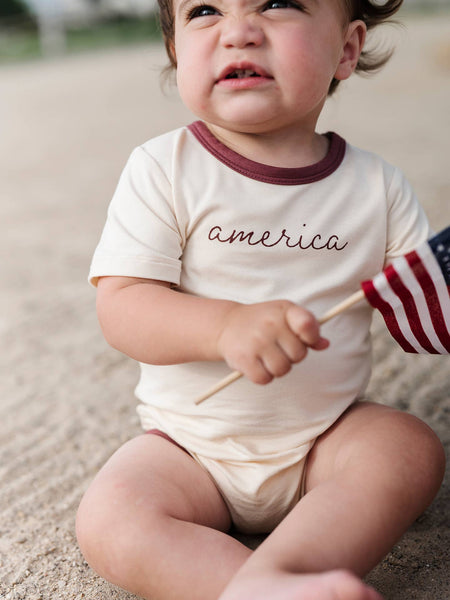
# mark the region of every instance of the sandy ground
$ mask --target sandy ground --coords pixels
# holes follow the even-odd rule
[[[88,267],[119,172],[132,148],[152,136],[191,120],[191,116],[181,107],[174,92],[165,97],[160,91],[158,72],[165,60],[160,47],[150,46],[0,69],[0,261],[1,285],[0,308],[1,357],[0,400],[0,599],[132,599],[130,595],[99,579],[84,562],[74,538],[74,517],[81,495],[100,466],[121,443],[140,432],[133,397],[137,366],[105,345],[96,322],[93,290],[85,283]],[[335,128],[351,142],[377,151],[404,169],[424,203],[435,229],[450,224],[450,169],[448,143],[450,128],[450,14],[440,17],[408,20],[405,30],[390,30],[388,35],[398,41],[398,53],[386,69],[371,80],[355,78],[330,102],[321,129]],[[450,596],[450,520],[448,477],[437,499],[368,579],[390,600],[448,600]],[[431,425],[449,449],[450,441],[450,370],[448,357],[405,355],[395,346],[379,320],[374,321],[375,363],[369,397],[414,413]]]

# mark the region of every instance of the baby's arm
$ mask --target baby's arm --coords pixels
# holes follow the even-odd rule
[[[328,341],[320,336],[319,326],[313,315],[304,309],[288,301],[273,301],[247,305],[230,301],[200,298],[174,290],[169,283],[144,279],[125,277],[101,277],[98,283],[97,306],[100,323],[106,339],[110,345],[140,362],[163,365],[196,361],[210,361],[225,360],[232,369],[238,370],[255,383],[268,383],[275,377],[285,375],[293,364],[303,360],[309,347],[319,351],[328,347]]]

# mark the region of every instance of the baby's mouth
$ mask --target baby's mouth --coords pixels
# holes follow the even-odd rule
[[[262,76],[254,71],[247,69],[237,69],[226,75],[225,79],[238,79],[252,77],[260,77]]]

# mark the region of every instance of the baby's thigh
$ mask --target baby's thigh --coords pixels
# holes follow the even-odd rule
[[[167,440],[159,436],[145,434],[130,440],[115,452],[99,472],[88,489],[82,501],[78,512],[77,523],[78,529],[91,525],[97,529],[100,527],[99,521],[106,527],[110,526],[109,522],[124,523],[129,527],[135,522],[141,530],[152,526],[156,517],[168,517],[201,524],[217,529],[226,530],[230,524],[228,511],[220,494],[207,473],[186,452]]]
[[[394,480],[407,491],[414,487],[418,490],[422,490],[432,498],[441,483],[444,466],[444,458],[442,445],[432,430],[423,422],[411,414],[380,404],[369,402],[357,402],[348,409],[333,426],[318,439],[309,456],[306,477],[306,490],[311,489],[327,480],[354,472],[356,477],[369,480],[374,484],[388,484]]]

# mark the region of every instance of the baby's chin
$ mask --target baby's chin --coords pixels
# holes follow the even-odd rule
[[[269,134],[283,128],[283,124],[280,123],[278,119],[263,118],[258,118],[255,114],[246,116],[242,114],[235,118],[228,117],[228,115],[222,116],[200,115],[196,115],[207,124],[214,133],[215,128],[235,133],[261,135]],[[293,122],[292,126],[296,127]]]
[[[231,101],[227,102],[220,108],[215,107],[211,108],[191,106],[190,109],[198,118],[211,125],[230,131],[242,133],[251,133],[258,134],[265,133],[277,128],[286,118],[280,118],[280,109],[279,105],[266,107],[267,106],[258,107],[258,101],[251,101],[250,98],[236,98]]]

